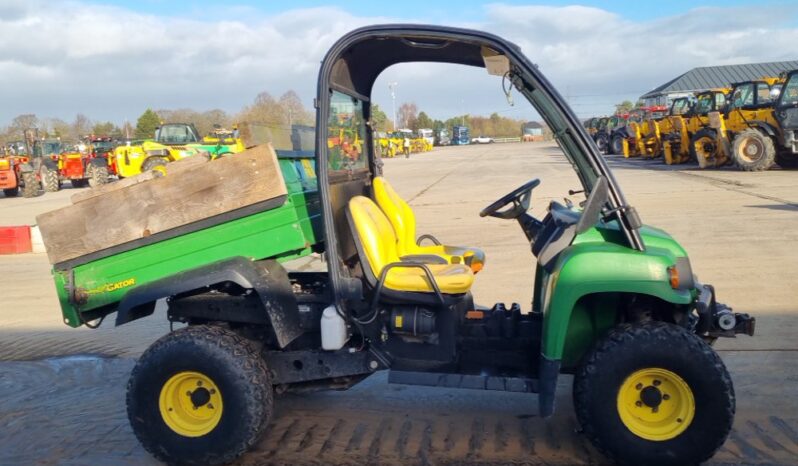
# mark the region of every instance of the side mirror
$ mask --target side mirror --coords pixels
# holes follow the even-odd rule
[[[609,193],[607,180],[604,176],[600,176],[594,185],[588,197],[584,208],[576,227],[576,235],[581,234],[593,227],[598,222],[602,209],[608,198]]]

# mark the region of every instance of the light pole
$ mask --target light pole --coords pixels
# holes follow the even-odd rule
[[[397,117],[395,101],[395,90],[398,84],[397,82],[392,82],[388,84],[388,86],[391,93],[392,101],[392,105],[393,121],[394,131],[398,130],[397,125]]]

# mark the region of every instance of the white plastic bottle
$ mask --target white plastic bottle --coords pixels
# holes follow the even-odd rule
[[[348,339],[348,335],[346,323],[342,317],[338,313],[334,305],[331,305],[324,309],[321,320],[321,334],[322,348],[325,350],[340,350],[344,346]]]

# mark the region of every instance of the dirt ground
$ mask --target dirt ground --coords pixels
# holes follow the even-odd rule
[[[687,250],[700,281],[715,284],[720,300],[757,318],[757,336],[720,341],[717,346],[734,379],[737,401],[737,414],[733,434],[710,464],[798,465],[798,338],[798,303],[798,188],[796,171],[773,170],[762,173],[666,167],[659,162],[609,158],[616,177],[645,223],[667,229]],[[0,464],[155,464],[132,435],[125,416],[124,389],[136,355],[170,329],[162,313],[115,329],[110,321],[96,331],[63,326],[45,255],[0,256],[0,411]],[[349,391],[279,397],[271,429],[255,450],[241,459],[241,464],[602,464],[606,462],[578,432],[570,401],[570,377],[561,378],[556,416],[545,422],[537,416],[537,401],[533,395],[424,388],[389,385],[384,374],[377,374]],[[525,239],[515,222],[479,218],[479,209],[534,176],[543,181],[533,194],[533,212],[541,218],[550,199],[560,199],[579,184],[556,145],[533,143],[442,148],[406,159],[385,160],[385,175],[418,213],[419,233],[432,233],[449,243],[482,246],[488,258],[485,270],[478,275],[473,291],[478,303],[517,302],[529,309],[535,263]],[[0,225],[31,224],[36,214],[67,204],[73,189],[32,199],[0,199]],[[313,265],[303,260],[294,267]]]

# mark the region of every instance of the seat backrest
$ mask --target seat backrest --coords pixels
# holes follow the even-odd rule
[[[399,256],[403,256],[412,254],[411,248],[415,244],[416,228],[416,222],[414,213],[406,201],[399,196],[390,184],[382,177],[374,177],[372,186],[375,198],[379,206],[388,218],[396,233],[398,240],[398,252]]]
[[[350,199],[348,206],[350,216],[356,238],[363,253],[367,262],[375,279],[379,279],[382,269],[388,264],[399,261],[396,247],[397,239],[392,225],[381,209],[370,199],[364,196],[355,196]]]

